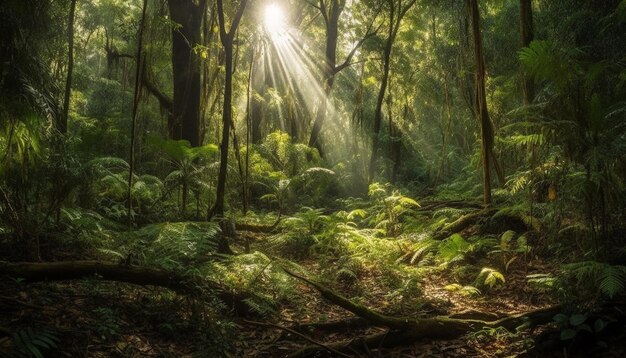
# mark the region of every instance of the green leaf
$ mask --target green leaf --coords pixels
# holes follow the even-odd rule
[[[553,320],[557,323],[561,325],[565,324],[568,322],[569,318],[567,315],[560,313],[553,317]]]
[[[573,329],[566,329],[562,331],[561,330],[560,338],[562,341],[571,340],[576,337],[577,332]]]
[[[601,332],[605,328],[607,324],[604,320],[600,319],[597,319],[594,323],[594,330],[597,334],[597,332]]]
[[[587,315],[583,314],[575,314],[571,316],[570,315],[569,321],[570,325],[574,326],[578,326],[584,323],[587,319]]]

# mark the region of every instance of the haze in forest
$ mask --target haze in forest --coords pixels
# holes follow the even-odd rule
[[[14,357],[595,357],[624,356],[626,272],[626,0],[41,0],[5,0],[0,3],[0,356]]]

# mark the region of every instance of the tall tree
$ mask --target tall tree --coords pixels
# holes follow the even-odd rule
[[[206,9],[207,0],[168,0],[171,19],[178,24],[172,31],[172,61],[174,90],[172,108],[173,114],[168,125],[171,138],[188,140],[193,147],[201,145],[201,139],[199,134],[200,120],[201,72],[200,58],[194,54],[194,47],[201,42],[201,31],[203,16]]]
[[[387,6],[387,19],[388,23],[387,36],[384,44],[383,55],[383,72],[375,109],[374,118],[374,126],[372,138],[372,150],[370,159],[369,174],[369,181],[371,182],[377,170],[377,162],[380,143],[380,134],[383,115],[382,109],[388,85],[389,80],[391,56],[394,43],[400,28],[402,20],[410,8],[415,4],[416,0],[386,0]]]
[[[480,16],[478,0],[468,0],[470,18],[474,43],[475,76],[477,109],[476,114],[479,118],[481,129],[481,148],[483,168],[483,178],[484,200],[484,205],[490,205],[492,200],[491,193],[491,178],[490,165],[492,161],[496,160],[493,152],[494,138],[494,131],[487,107],[485,83],[485,65],[482,50],[482,38],[480,28]]]
[[[67,34],[68,38],[68,56],[67,75],[64,95],[63,112],[59,120],[58,127],[59,132],[64,134],[67,133],[69,109],[71,94],[72,79],[74,62],[74,28],[75,16],[76,0],[71,0],[69,13]]]
[[[372,31],[373,20],[366,33],[362,39],[356,44],[347,56],[344,62],[337,66],[337,52],[339,29],[339,19],[345,8],[346,4],[346,0],[319,0],[318,4],[310,3],[319,10],[323,18],[326,32],[325,37],[325,63],[322,73],[324,84],[324,96],[321,100],[320,106],[317,111],[309,140],[309,146],[317,148],[322,157],[324,154],[319,138],[326,116],[330,94],[333,88],[335,76],[341,71],[350,65],[353,58],[356,52],[368,38],[374,35],[376,31]]]
[[[523,47],[528,47],[534,38],[533,14],[532,7],[532,0],[520,0],[520,23],[521,45]],[[523,79],[523,86],[524,104],[528,105],[531,103],[534,97],[534,82],[531,76],[524,74]]]
[[[229,141],[230,129],[232,121],[232,93],[233,71],[233,55],[234,39],[241,19],[245,10],[247,4],[247,0],[242,0],[228,30],[225,21],[225,16],[223,0],[217,0],[220,37],[224,49],[225,57],[225,73],[223,111],[222,123],[223,127],[222,134],[222,140],[220,150],[220,166],[216,194],[216,203],[211,213],[219,218],[223,217],[224,211],[224,205],[225,189],[228,160]]]
[[[133,184],[133,179],[135,164],[135,149],[137,117],[139,103],[141,95],[142,84],[141,84],[144,62],[142,56],[144,31],[145,27],[147,7],[148,0],[143,0],[142,12],[138,34],[137,43],[135,77],[134,96],[131,122],[129,170],[128,185],[128,190],[127,194],[128,198],[128,221],[129,227],[132,226],[133,220],[132,210],[133,204],[132,190]]]

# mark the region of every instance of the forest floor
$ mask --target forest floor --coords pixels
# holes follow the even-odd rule
[[[357,324],[338,327],[299,329],[309,340],[280,328],[289,327],[295,329],[311,324],[336,322],[355,318],[353,314],[323,299],[316,290],[302,282],[290,279],[297,293],[288,300],[277,298],[279,305],[270,318],[261,317],[252,322],[241,318],[210,323],[210,329],[203,332],[209,314],[201,302],[165,289],[111,282],[102,283],[97,278],[77,281],[24,284],[18,279],[0,279],[0,328],[13,334],[23,327],[30,327],[33,337],[51,330],[56,348],[45,352],[46,357],[180,357],[188,356],[224,357],[285,357],[310,344],[310,339],[327,344],[354,339],[385,331],[384,327]],[[550,262],[535,256],[523,265],[514,265],[506,273],[506,284],[498,285],[479,294],[466,295],[451,291],[447,286],[458,281],[450,270],[431,270],[412,283],[411,289],[389,289],[398,283],[376,264],[369,263],[354,277],[324,281],[332,290],[348,297],[355,297],[365,306],[392,316],[421,317],[443,316],[490,320],[555,305],[555,298],[528,283],[528,275],[554,272],[555,266]],[[393,348],[368,348],[348,353],[349,356],[378,357],[561,357],[582,356],[625,357],[626,353],[625,335],[621,333],[608,338],[609,351],[590,345],[578,354],[559,340],[559,331],[553,324],[515,332],[499,329],[484,329],[455,339],[443,340],[424,339]],[[259,252],[276,260],[289,260],[311,276],[336,271],[341,263],[328,260],[323,262],[309,258],[280,257],[282,251],[275,243],[275,234],[240,231],[231,244],[236,252]],[[85,258],[81,252],[74,257],[64,249],[51,257],[66,260]],[[318,357],[336,356],[325,352],[314,355]],[[9,342],[0,339],[0,349]],[[226,267],[231,270],[240,270],[241,266]]]

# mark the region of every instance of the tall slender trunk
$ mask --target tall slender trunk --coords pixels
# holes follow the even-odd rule
[[[330,0],[330,8],[327,14],[325,8],[322,9],[326,25],[326,36],[325,55],[326,61],[323,73],[324,89],[324,97],[320,99],[320,106],[317,111],[313,125],[309,141],[309,146],[314,147],[318,150],[320,156],[324,157],[324,152],[319,139],[320,133],[326,118],[329,102],[329,97],[333,87],[336,68],[336,56],[338,40],[338,24],[339,18],[343,10],[343,5],[337,0]]]
[[[382,109],[383,104],[389,80],[390,66],[391,55],[394,43],[404,17],[409,10],[416,2],[416,0],[409,0],[405,2],[402,0],[386,0],[389,6],[388,29],[387,40],[386,38],[383,54],[383,74],[377,99],[374,120],[374,125],[372,137],[372,149],[369,167],[369,175],[368,182],[372,181],[377,170],[377,162],[380,143],[380,134],[383,114]]]
[[[446,172],[445,170],[446,166],[447,147],[449,140],[452,122],[452,107],[449,88],[447,72],[444,70],[443,77],[444,75],[444,89],[445,99],[447,114],[447,122],[443,132],[441,157],[440,158],[440,166],[439,171],[437,177],[437,183],[445,176]]]
[[[520,0],[520,22],[521,44],[522,47],[528,47],[534,38],[533,14],[532,7],[532,0]],[[525,72],[523,75],[523,86],[524,104],[529,105],[534,98],[534,82],[531,76],[529,76]]]
[[[385,45],[383,57],[383,75],[382,77],[376,104],[374,119],[374,125],[372,137],[372,149],[369,168],[369,177],[368,181],[371,183],[377,170],[377,160],[380,142],[380,136],[383,113],[382,112],[382,108],[388,84],[390,68],[390,61],[393,43],[394,29],[394,24],[393,20],[394,16],[393,6],[392,8],[390,17],[390,21],[388,37]]]
[[[67,74],[64,97],[63,108],[63,112],[59,120],[58,127],[59,132],[63,134],[67,133],[69,109],[70,104],[72,80],[74,61],[74,28],[75,16],[76,0],[71,0],[67,31],[68,39],[68,61]]]
[[[242,187],[243,193],[242,192],[243,204],[243,214],[246,215],[248,208],[248,190],[249,168],[250,149],[251,133],[251,122],[252,118],[251,111],[251,97],[252,77],[252,73],[255,57],[255,52],[253,48],[250,62],[248,74],[247,94],[247,98],[246,123],[246,145],[245,168],[245,173]]]
[[[220,220],[224,215],[224,203],[228,161],[229,141],[230,129],[232,121],[232,93],[233,71],[233,59],[234,37],[240,21],[247,4],[247,0],[242,0],[239,8],[232,22],[229,31],[226,27],[223,0],[217,0],[220,31],[220,38],[224,49],[225,59],[225,78],[222,125],[222,140],[220,150],[220,166],[216,194],[216,202],[211,214],[217,216]],[[224,249],[228,250],[228,246]]]
[[[251,140],[253,144],[258,144],[263,140],[262,129],[262,125],[264,121],[264,107],[263,100],[259,97],[261,93],[264,93],[269,81],[268,71],[266,70],[267,54],[263,53],[256,61],[253,61],[253,66],[251,69],[251,95],[250,112]]]
[[[145,24],[147,4],[147,0],[143,0],[142,14],[138,36],[137,50],[136,55],[136,61],[135,82],[133,106],[131,124],[131,131],[130,135],[131,139],[130,148],[129,169],[128,186],[128,221],[129,227],[132,226],[133,221],[132,212],[132,204],[133,200],[132,195],[133,178],[135,165],[135,148],[136,134],[137,116],[139,101],[141,96],[143,65],[144,63],[141,55],[143,44],[143,37]]]
[[[192,52],[195,45],[201,43],[201,31],[203,15],[205,11],[207,0],[200,0],[197,4],[192,0],[168,0],[171,19],[182,26],[172,30],[172,62],[174,86],[173,111],[173,119],[168,125],[171,139],[187,139],[193,147],[199,146],[201,142],[199,133],[200,129],[201,68],[199,58]]]
[[[220,149],[220,168],[218,176],[218,180],[214,213],[218,217],[223,217],[224,211],[224,202],[227,168],[229,145],[229,141],[230,127],[232,119],[232,79],[233,57],[233,46],[232,41],[224,41],[225,61],[225,77],[224,94],[222,139]]]
[[[478,0],[468,0],[474,44],[475,70],[475,74],[477,109],[477,115],[479,118],[481,129],[481,146],[483,169],[484,205],[490,205],[492,201],[491,192],[491,182],[490,163],[492,162],[494,138],[493,127],[488,111],[486,99],[485,80],[485,67],[482,49],[482,40],[480,28],[480,15],[479,11]]]

